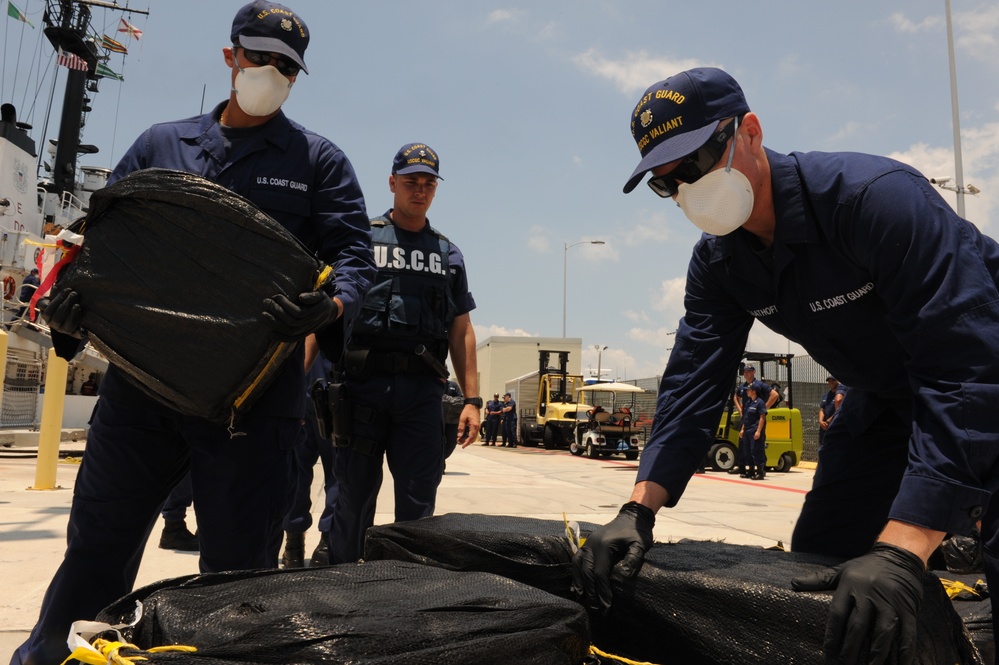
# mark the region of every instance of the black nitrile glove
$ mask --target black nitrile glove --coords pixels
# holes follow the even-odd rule
[[[652,532],[655,522],[655,514],[653,510],[636,502],[630,502],[621,507],[618,515],[610,522],[591,533],[580,550],[573,556],[573,591],[580,596],[588,609],[606,615],[612,603],[611,577],[627,581],[636,575],[641,568],[645,553],[653,544]]]
[[[912,663],[915,657],[918,611],[923,592],[924,565],[920,558],[908,550],[880,541],[865,555],[809,575],[793,579],[791,583],[794,591],[818,591],[835,589],[829,610],[824,645],[826,660],[830,663],[867,663],[875,665],[887,662],[895,642],[898,647],[898,664],[903,665]],[[862,646],[869,643],[868,660],[860,661]]]
[[[265,300],[263,317],[273,329],[273,337],[281,341],[297,341],[321,329],[334,320],[338,313],[337,305],[329,295],[321,290],[299,294],[297,304],[281,293]]]
[[[41,312],[41,316],[52,330],[77,339],[83,339],[86,334],[81,325],[82,319],[82,308],[79,302],[79,294],[71,289],[64,289],[59,291],[50,299],[43,299],[38,303],[38,307]]]

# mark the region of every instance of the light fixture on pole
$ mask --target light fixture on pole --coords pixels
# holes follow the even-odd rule
[[[955,184],[950,184],[950,177],[930,178],[930,182],[943,189],[957,193],[956,210],[959,217],[965,218],[965,194],[977,195],[981,190],[970,184],[965,187],[963,179],[963,170],[960,131],[956,70],[950,0],[945,0],[946,21],[947,31],[952,114],[952,125],[954,140],[955,166]]]
[[[602,347],[598,344],[594,345],[594,349],[598,351],[598,363],[597,382],[599,383],[602,379],[602,351],[608,348],[606,345]]]
[[[562,337],[566,338],[566,303],[567,281],[567,254],[569,249],[576,246],[584,244],[602,245],[606,242],[602,240],[584,240],[572,244],[564,243],[563,268],[563,306]]]

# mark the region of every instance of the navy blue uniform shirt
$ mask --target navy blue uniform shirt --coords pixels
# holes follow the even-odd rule
[[[752,384],[757,391],[758,397],[766,401],[769,399],[772,390],[771,386],[762,380],[755,379]],[[748,392],[749,382],[745,382],[737,388],[736,393],[740,399],[740,403],[744,411],[749,402]]]
[[[742,425],[746,434],[754,434],[761,420],[768,412],[766,405],[762,398],[758,397],[754,400],[747,398],[743,413]]]
[[[815,360],[855,391],[865,391],[876,403],[912,400],[913,424],[909,465],[889,518],[941,531],[966,534],[989,500],[990,474],[999,459],[999,429],[994,418],[994,405],[999,403],[999,245],[968,222],[959,218],[919,172],[889,158],[853,153],[778,153],[768,150],[776,222],[774,243],[768,249],[743,228],[722,238],[704,234],[694,249],[687,275],[685,311],[660,388],[655,424],[641,459],[638,481],[652,480],[668,489],[674,506],[705,454],[754,320],[802,345]],[[878,414],[869,409],[851,427],[866,428]]]
[[[210,113],[182,120],[156,124],[141,134],[120,161],[109,179],[109,185],[135,170],[154,167],[180,170],[205,177],[245,197],[280,223],[335,270],[334,292],[344,305],[343,323],[347,335],[375,273],[370,240],[370,226],[361,190],[350,161],[334,143],[288,119],[282,111],[261,127],[222,130],[218,120],[225,103],[221,103]],[[253,413],[275,416],[305,417],[303,352],[301,346],[252,409]],[[116,399],[143,400],[150,405],[156,404],[136,391],[112,367],[102,385],[102,394],[114,395]]]

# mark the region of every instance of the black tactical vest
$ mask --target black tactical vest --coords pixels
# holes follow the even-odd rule
[[[418,344],[423,344],[442,361],[447,353],[447,332],[455,316],[456,310],[450,286],[449,254],[450,244],[447,238],[431,228],[421,233],[398,233],[396,227],[384,216],[371,220],[371,236],[377,275],[365,298],[359,315],[354,324],[350,347],[392,351],[410,351]]]

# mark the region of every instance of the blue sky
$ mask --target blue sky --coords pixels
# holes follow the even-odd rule
[[[647,85],[692,66],[722,66],[738,79],[763,126],[766,146],[779,151],[859,151],[894,156],[934,177],[955,175],[944,0],[806,2],[794,1],[669,3],[652,1],[555,0],[521,4],[464,0],[334,2],[303,0],[291,3],[313,31],[306,59],[313,74],[301,76],[284,108],[292,118],[335,141],[353,161],[372,216],[392,205],[387,180],[393,154],[404,143],[422,141],[438,150],[443,178],[430,220],[463,249],[478,309],[471,314],[480,341],[490,335],[561,336],[564,262],[567,258],[567,335],[583,338],[583,367],[598,365],[594,345],[605,346],[601,366],[626,379],[660,375],[680,316],[686,263],[699,234],[676,207],[640,187],[627,196],[620,189],[639,159],[628,128],[629,114]],[[229,75],[221,54],[238,1],[133,0],[133,7],[152,11],[129,19],[145,33],[125,57],[116,54],[109,64],[126,82],[102,81],[83,139],[102,148],[81,163],[111,167],[140,132],[151,123],[194,115],[227,97]],[[952,0],[965,182],[983,191],[966,199],[966,216],[990,235],[999,233],[999,8],[994,1]],[[50,82],[24,71],[41,32],[5,18],[2,98],[18,105],[21,117],[40,129]],[[753,351],[787,351],[788,342],[757,324],[749,342]],[[95,8],[96,29],[112,34],[122,14]],[[38,29],[44,0],[14,0]],[[28,110],[34,90],[42,91],[33,114]],[[41,46],[42,61],[49,66],[51,49]],[[19,52],[23,69],[15,78],[13,65]],[[58,117],[52,118],[48,137],[56,137]],[[605,245],[564,246],[599,239]],[[954,206],[956,194],[940,192]]]

